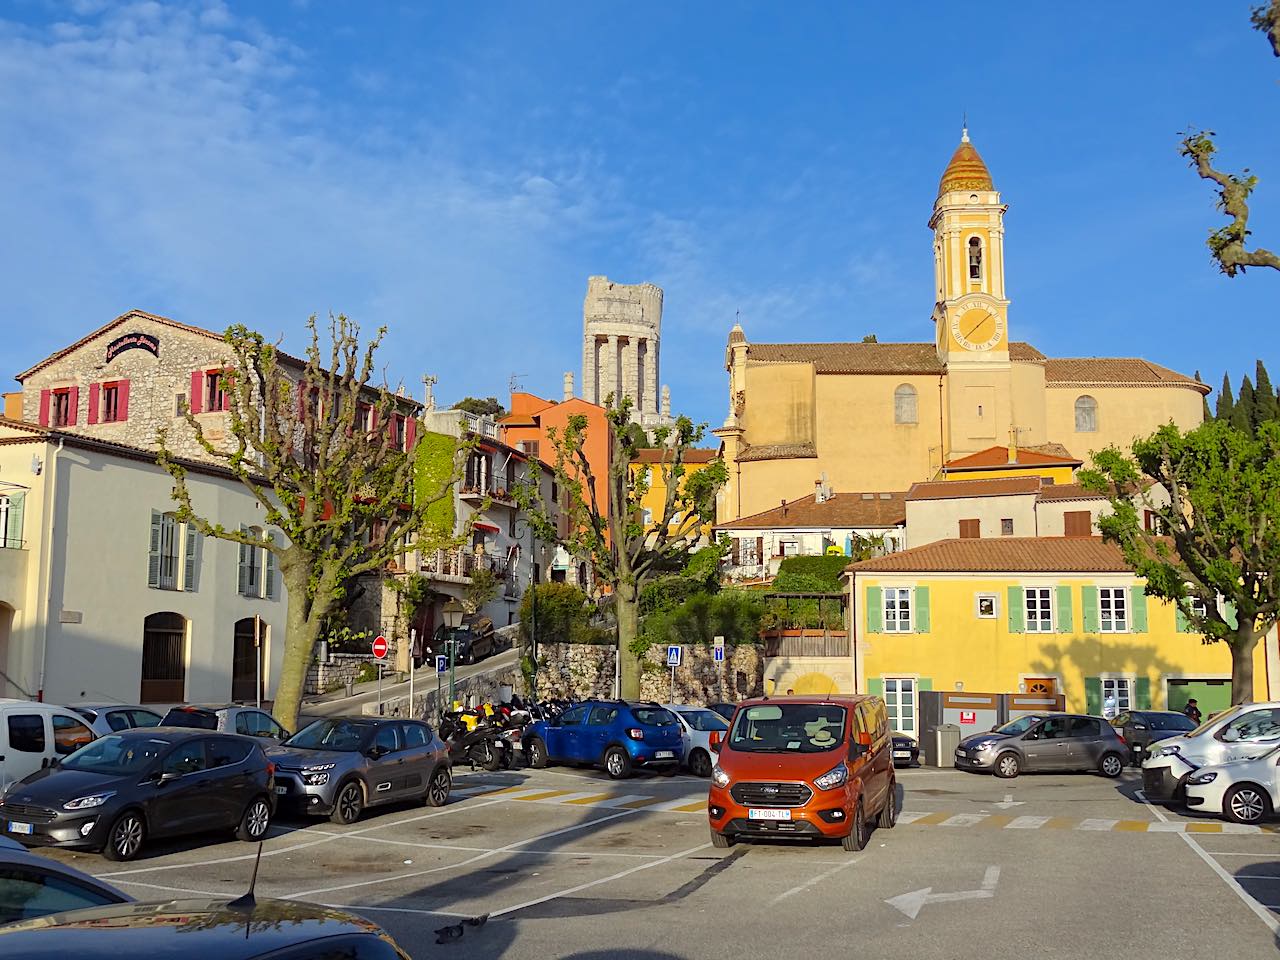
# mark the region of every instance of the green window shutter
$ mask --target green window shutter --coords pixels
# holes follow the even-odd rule
[[[1093,715],[1100,715],[1102,702],[1101,685],[1101,679],[1097,677],[1085,677],[1086,713]]]
[[[866,627],[868,633],[882,633],[883,610],[882,587],[868,587],[865,592],[866,604]]]
[[[867,683],[867,694],[883,697],[884,687],[884,682],[882,678],[868,678]]]
[[[917,679],[917,690],[919,691],[932,690],[932,682],[931,678],[922,678]]]
[[[1072,599],[1072,588],[1068,585],[1057,585],[1055,593],[1057,628],[1058,633],[1074,633],[1074,615]]]
[[[1226,622],[1232,629],[1236,629],[1238,625],[1238,620],[1236,606],[1232,601],[1224,601],[1222,605],[1222,614]]]
[[[1009,632],[1015,634],[1025,632],[1025,597],[1024,588],[1017,586],[1009,586],[1007,590],[1007,602],[1008,626]]]
[[[1190,625],[1184,609],[1183,602],[1177,602],[1175,607],[1176,633],[1190,633]]]
[[[263,596],[267,599],[274,599],[275,593],[275,566],[276,560],[274,552],[264,547],[264,592]],[[274,534],[267,534],[267,540],[274,542]]]
[[[1099,610],[1099,595],[1097,586],[1087,585],[1081,588],[1082,603],[1083,628],[1085,633],[1098,633],[1100,621]]]
[[[915,605],[914,616],[914,624],[915,632],[927,634],[930,630],[930,592],[928,587],[916,587],[914,591],[914,601]]]
[[[250,596],[250,589],[254,548],[242,542],[239,546],[238,593],[243,596]],[[239,531],[241,535],[248,535],[248,528],[241,524]]]
[[[159,589],[160,583],[160,576],[161,560],[160,555],[161,543],[162,515],[159,511],[151,510],[151,516],[148,571],[148,586]]]
[[[197,575],[199,546],[198,542],[199,536],[193,524],[187,523],[185,527],[186,536],[184,564],[184,578],[183,589],[188,592],[195,591],[197,584]]]
[[[6,529],[0,529],[0,547],[8,547],[19,549],[23,547],[23,518],[25,498],[25,490],[9,495],[9,503]]]
[[[1149,677],[1144,676],[1140,676],[1135,679],[1134,694],[1135,708],[1139,710],[1149,710],[1151,707],[1151,686]]]
[[[1129,593],[1131,610],[1130,617],[1130,631],[1137,633],[1144,633],[1148,632],[1147,601],[1144,585],[1136,585],[1131,587]]]

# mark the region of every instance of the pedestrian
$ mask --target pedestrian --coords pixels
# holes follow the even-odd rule
[[[793,688],[788,688],[786,692],[787,697],[788,696],[793,696],[795,692]]]
[[[1114,719],[1117,714],[1117,700],[1114,692],[1108,691],[1103,702],[1103,717],[1108,720]]]
[[[1192,698],[1187,701],[1183,711],[1184,715],[1191,719],[1198,725],[1202,722],[1202,715],[1195,698]]]

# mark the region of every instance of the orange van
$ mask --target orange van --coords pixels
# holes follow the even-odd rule
[[[860,851],[867,842],[870,824],[889,829],[897,822],[896,781],[891,757],[892,737],[883,700],[875,696],[789,697],[746,700],[736,710],[728,733],[720,740],[707,803],[713,845],[725,849],[738,838],[799,837],[841,839],[845,850]]]

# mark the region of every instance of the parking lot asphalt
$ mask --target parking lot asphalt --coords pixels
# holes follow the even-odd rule
[[[408,803],[370,811],[356,825],[281,821],[263,847],[257,896],[299,898],[347,908],[382,924],[414,957],[679,959],[819,953],[894,958],[1114,957],[1118,952],[1163,958],[1276,956],[1280,922],[1280,826],[1242,829],[1205,817],[1170,812],[1144,803],[1136,770],[1114,782],[1090,775],[1025,775],[1011,782],[952,770],[899,770],[901,821],[893,830],[878,830],[862,853],[798,842],[740,844],[727,851],[712,849],[704,815],[706,781],[644,776],[616,783],[594,770],[556,768],[491,774],[458,772],[453,800],[443,809]],[[208,836],[152,845],[133,863],[115,865],[90,854],[51,852],[145,900],[194,895],[236,896],[247,887],[256,850],[233,840]],[[435,930],[461,923],[462,935],[438,946]],[[464,921],[488,915],[481,927]]]

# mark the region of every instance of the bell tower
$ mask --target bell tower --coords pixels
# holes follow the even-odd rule
[[[1004,442],[1012,425],[1012,395],[1007,312],[1009,303],[1005,296],[1003,215],[1007,210],[993,184],[991,174],[969,137],[967,126],[942,176],[929,225],[934,234],[935,286],[935,344],[947,372],[949,424],[949,457],[960,456]]]

